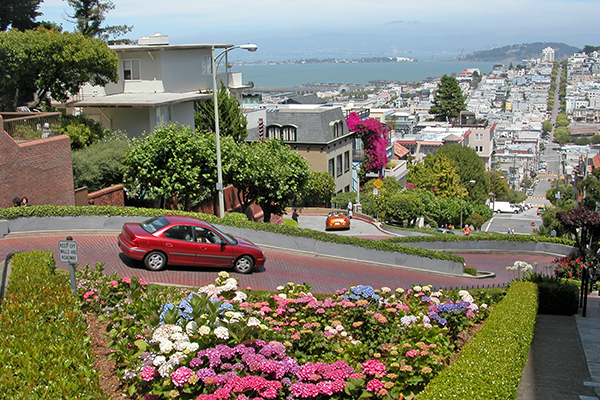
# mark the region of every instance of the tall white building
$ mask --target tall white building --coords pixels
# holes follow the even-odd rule
[[[542,50],[542,62],[547,62],[551,63],[554,62],[555,57],[555,53],[554,49],[550,47],[547,47]]]

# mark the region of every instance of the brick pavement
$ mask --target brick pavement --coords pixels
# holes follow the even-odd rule
[[[242,287],[250,287],[254,289],[273,290],[278,286],[288,282],[311,283],[315,293],[332,293],[336,290],[354,285],[365,284],[378,288],[385,286],[393,288],[399,287],[407,288],[414,284],[432,284],[435,288],[498,285],[510,281],[511,277],[505,267],[519,259],[531,263],[538,262],[541,266],[550,264],[553,257],[543,256],[523,256],[504,254],[469,254],[463,255],[468,265],[473,266],[480,270],[495,272],[497,276],[491,279],[479,280],[463,277],[456,277],[376,265],[353,261],[322,257],[293,252],[265,249],[267,260],[265,268],[249,275],[235,274]],[[218,271],[210,268],[168,267],[165,271],[153,272],[145,270],[140,263],[126,264],[119,256],[116,235],[73,235],[73,239],[78,243],[79,257],[81,266],[87,263],[94,265],[98,262],[105,263],[104,267],[107,274],[116,272],[121,276],[138,276],[153,283],[182,285],[196,287],[212,283]],[[52,251],[58,261],[58,240],[64,240],[65,236],[41,236],[25,238],[7,238],[0,240],[0,259],[4,260],[9,253],[21,251],[41,250]],[[57,261],[57,266],[65,270],[68,266]]]

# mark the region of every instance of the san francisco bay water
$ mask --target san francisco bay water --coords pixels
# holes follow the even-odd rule
[[[479,68],[482,73],[489,73],[496,63],[490,62],[437,61],[417,61],[413,62],[361,63],[288,64],[259,64],[237,65],[232,68],[233,71],[241,71],[244,83],[253,82],[255,87],[264,88],[295,87],[313,83],[358,84],[367,84],[371,81],[378,80],[384,80],[406,82],[420,82],[427,78],[437,78],[445,74],[449,75],[453,73],[458,74],[467,68]]]

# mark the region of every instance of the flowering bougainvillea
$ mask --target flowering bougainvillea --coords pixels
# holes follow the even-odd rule
[[[560,278],[575,279],[581,279],[582,272],[585,265],[589,266],[589,263],[586,264],[584,257],[576,255],[568,255],[570,256],[555,259],[552,263],[556,266],[555,269],[555,276]]]
[[[386,149],[388,142],[387,137],[390,127],[382,124],[379,120],[372,118],[361,120],[357,113],[352,112],[346,120],[349,130],[356,133],[362,140],[364,151],[363,167],[366,172],[380,173],[387,164],[387,156]]]

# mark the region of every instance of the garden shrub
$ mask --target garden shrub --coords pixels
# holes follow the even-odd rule
[[[415,400],[452,399],[489,400],[493,399],[504,400],[515,399],[533,336],[537,311],[537,289],[534,283],[517,281],[512,284],[503,300],[495,308],[480,331],[466,345],[451,366],[443,371],[417,396]]]
[[[538,311],[540,314],[563,315],[572,315],[578,313],[579,293],[578,289],[575,284],[557,280],[549,280],[551,281],[539,282],[538,284],[539,300],[539,307]]]
[[[57,273],[52,252],[33,251],[35,252],[16,254],[12,259],[11,272],[3,305],[3,311],[0,315],[0,366],[0,392],[4,398],[17,399],[104,399],[93,363],[85,316],[78,307],[78,299],[72,295],[68,275],[61,273]]]
[[[85,148],[72,153],[72,162],[74,185],[76,189],[84,186],[88,186],[88,192],[92,192],[118,184],[123,183],[123,160],[129,146],[128,140],[122,139],[101,140]]]

